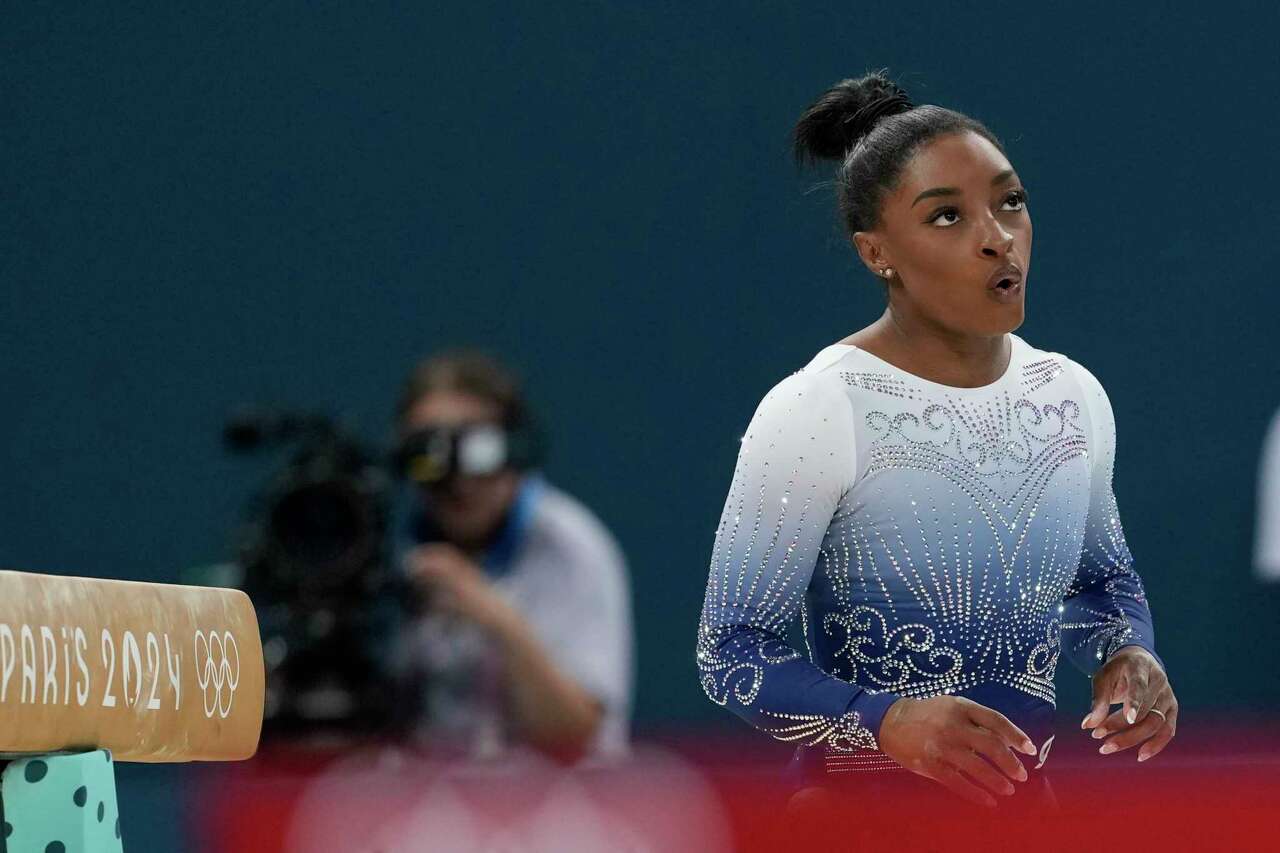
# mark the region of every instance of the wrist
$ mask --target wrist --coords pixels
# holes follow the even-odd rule
[[[894,725],[896,725],[904,709],[903,704],[906,700],[900,699],[893,703],[885,713],[882,719],[880,727],[880,732],[882,736],[886,733],[891,732]]]
[[[1108,657],[1106,662],[1127,657],[1147,658],[1164,672],[1163,662],[1152,650],[1142,643],[1135,641],[1120,646]]]
[[[482,625],[485,631],[501,645],[508,648],[520,642],[526,625],[515,609],[504,599],[500,596],[494,595],[487,609],[487,613]]]
[[[878,744],[883,732],[890,729],[901,720],[903,713],[906,709],[905,698],[893,693],[873,693],[862,695],[856,705],[860,712],[863,725],[871,731]]]

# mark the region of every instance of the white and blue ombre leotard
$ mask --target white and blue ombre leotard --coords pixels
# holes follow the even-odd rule
[[[813,747],[827,771],[897,767],[876,746],[882,716],[901,697],[961,695],[1002,712],[1041,746],[1041,765],[1051,739],[1055,668],[1061,651],[1089,675],[1119,648],[1134,643],[1155,654],[1151,616],[1123,534],[1111,485],[1116,431],[1109,399],[1092,373],[1063,355],[1037,350],[1011,334],[1012,356],[1004,376],[983,388],[952,387],[921,379],[851,345],[831,345],[765,395],[747,429],[714,543],[696,653],[702,685],[709,697],[775,737]],[[799,612],[807,650],[803,654],[787,641],[787,628]]]

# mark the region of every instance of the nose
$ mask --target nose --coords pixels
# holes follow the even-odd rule
[[[983,231],[980,246],[980,251],[983,256],[989,258],[1001,258],[1006,256],[1013,244],[1014,237],[1012,233],[1003,227],[997,218],[989,215],[987,219],[987,226]]]

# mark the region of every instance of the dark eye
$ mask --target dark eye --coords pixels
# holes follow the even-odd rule
[[[1013,204],[1016,206],[1008,209],[1019,211],[1025,209],[1027,198],[1025,192],[1019,191],[1014,191],[1007,196],[1004,203],[1006,205]]]
[[[943,208],[935,213],[927,222],[936,224],[940,227],[949,227],[958,221],[959,213],[955,208]],[[945,217],[952,217],[949,221],[939,224],[939,220]]]

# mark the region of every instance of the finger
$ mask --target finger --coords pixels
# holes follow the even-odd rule
[[[439,580],[438,576],[430,572],[427,568],[417,565],[410,567],[408,575],[409,579],[420,589],[432,589],[438,585]]]
[[[418,560],[411,568],[411,575],[417,580],[429,585],[437,585],[445,580],[446,574],[438,566],[426,560]]]
[[[1116,675],[1114,669],[1105,669],[1095,674],[1092,686],[1093,690],[1093,701],[1091,709],[1082,722],[1081,727],[1086,729],[1094,727],[1101,723],[1107,715],[1114,694],[1118,688],[1120,679]]]
[[[428,547],[419,547],[409,552],[405,557],[405,561],[408,567],[413,570],[422,570],[429,567],[435,567],[440,566],[443,562],[438,554],[434,552]]]
[[[1153,736],[1164,724],[1158,715],[1149,715],[1145,720],[1109,737],[1099,750],[1100,754],[1108,754],[1124,750],[1143,742]]]
[[[1103,722],[1093,729],[1092,736],[1095,739],[1100,739],[1104,737],[1108,734],[1113,734],[1128,728],[1129,724],[1123,714],[1123,707],[1111,713]]]
[[[1128,695],[1128,674],[1122,661],[1113,667],[1113,672],[1109,690],[1107,694],[1107,710],[1116,705],[1123,706],[1119,709],[1123,717],[1125,699]]]
[[[1168,688],[1168,682],[1163,672],[1154,666],[1147,666],[1145,670],[1146,688],[1142,697],[1136,708],[1135,722],[1142,722],[1152,707],[1163,708],[1167,706],[1159,704]]]
[[[1038,754],[1035,746],[1025,733],[1002,714],[988,707],[975,703],[970,702],[969,715],[971,722],[989,730],[1012,748],[1030,755]]]
[[[1174,737],[1173,731],[1166,726],[1162,726],[1160,730],[1149,740],[1142,746],[1138,753],[1137,760],[1143,762],[1153,757],[1161,752]]]
[[[966,749],[958,749],[948,757],[955,766],[973,780],[992,793],[1010,797],[1015,791],[1014,786],[1000,773],[975,753]]]
[[[969,781],[955,768],[947,765],[942,765],[930,776],[938,782],[962,798],[974,804],[994,809],[996,802],[993,797]]]
[[[1134,724],[1146,720],[1153,707],[1164,708],[1176,703],[1168,680],[1156,679],[1160,684],[1149,684],[1147,690],[1147,698],[1140,704]],[[1113,734],[1128,728],[1131,724],[1125,714],[1125,708],[1121,707],[1093,731],[1094,738],[1104,738],[1109,734]],[[1160,715],[1156,715],[1156,720],[1160,719]]]
[[[1148,677],[1145,669],[1137,669],[1130,672],[1127,677],[1127,687],[1123,698],[1125,720],[1132,725],[1137,722],[1137,711],[1147,697]]]
[[[992,762],[1007,776],[1022,782],[1028,781],[1025,767],[1002,740],[989,730],[974,726],[968,745],[974,752]]]
[[[1176,707],[1168,711],[1168,720],[1149,741],[1142,745],[1138,753],[1137,760],[1141,762],[1148,760],[1163,750],[1176,735],[1176,721],[1177,711]]]

